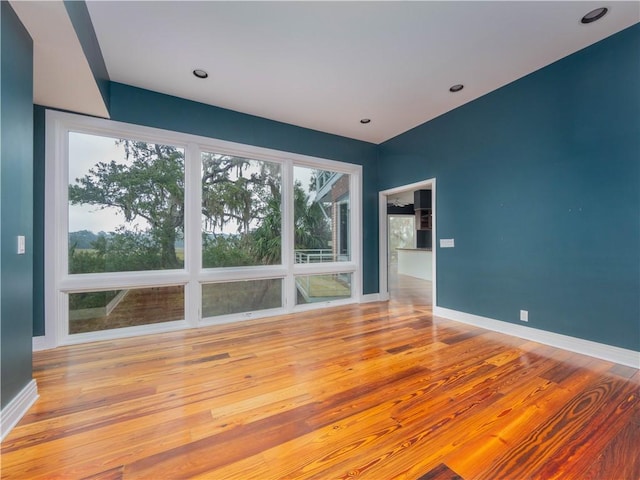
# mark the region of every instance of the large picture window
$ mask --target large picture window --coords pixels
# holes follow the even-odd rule
[[[195,136],[65,113],[47,111],[46,198],[46,262],[52,266],[45,277],[46,301],[45,329],[55,345],[196,326],[357,301],[361,292],[359,166]]]

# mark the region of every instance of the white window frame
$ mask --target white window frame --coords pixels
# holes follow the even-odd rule
[[[50,347],[211,325],[358,302],[362,301],[361,194],[362,167],[358,165],[193,135],[62,112],[46,110],[45,204],[45,344]],[[185,206],[184,233],[185,255],[183,269],[156,271],[68,274],[68,145],[69,131],[116,138],[127,138],[183,148],[185,153]],[[275,162],[282,165],[282,265],[215,268],[202,269],[201,220],[201,155],[203,151],[227,154],[251,159]],[[312,264],[294,264],[293,195],[293,166],[333,171],[349,175],[351,260],[347,262],[332,262]],[[68,331],[68,293],[129,288],[145,288],[183,284],[185,288],[185,320],[70,335]],[[283,308],[204,318],[201,314],[202,283],[283,278]],[[352,273],[351,298],[295,306],[295,276],[324,273]]]

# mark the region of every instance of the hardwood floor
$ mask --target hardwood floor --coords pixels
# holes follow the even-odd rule
[[[391,303],[398,303],[408,305],[415,305],[424,308],[432,309],[432,282],[407,275],[400,275],[394,272],[390,269],[389,273],[388,286]]]
[[[295,315],[164,334],[66,347],[34,354],[34,368],[41,398],[2,444],[2,479],[295,479],[398,478],[421,479],[574,479],[615,480],[640,478],[640,372],[630,368],[430,316],[430,308],[393,302],[341,307]]]

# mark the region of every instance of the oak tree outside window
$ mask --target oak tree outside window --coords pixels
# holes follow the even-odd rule
[[[281,265],[281,207],[282,203],[281,182],[281,165],[277,163],[250,159],[229,155],[204,152],[200,155],[202,159],[202,255],[204,268],[267,265]]]
[[[183,268],[184,196],[184,150],[170,145],[164,145],[126,139],[120,139],[69,132],[69,203],[68,268],[70,274],[174,269]]]

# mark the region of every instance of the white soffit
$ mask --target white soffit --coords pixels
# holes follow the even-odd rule
[[[65,7],[61,0],[28,2],[12,0],[11,5],[33,39],[34,45],[34,103],[40,105],[108,118],[108,112]]]

